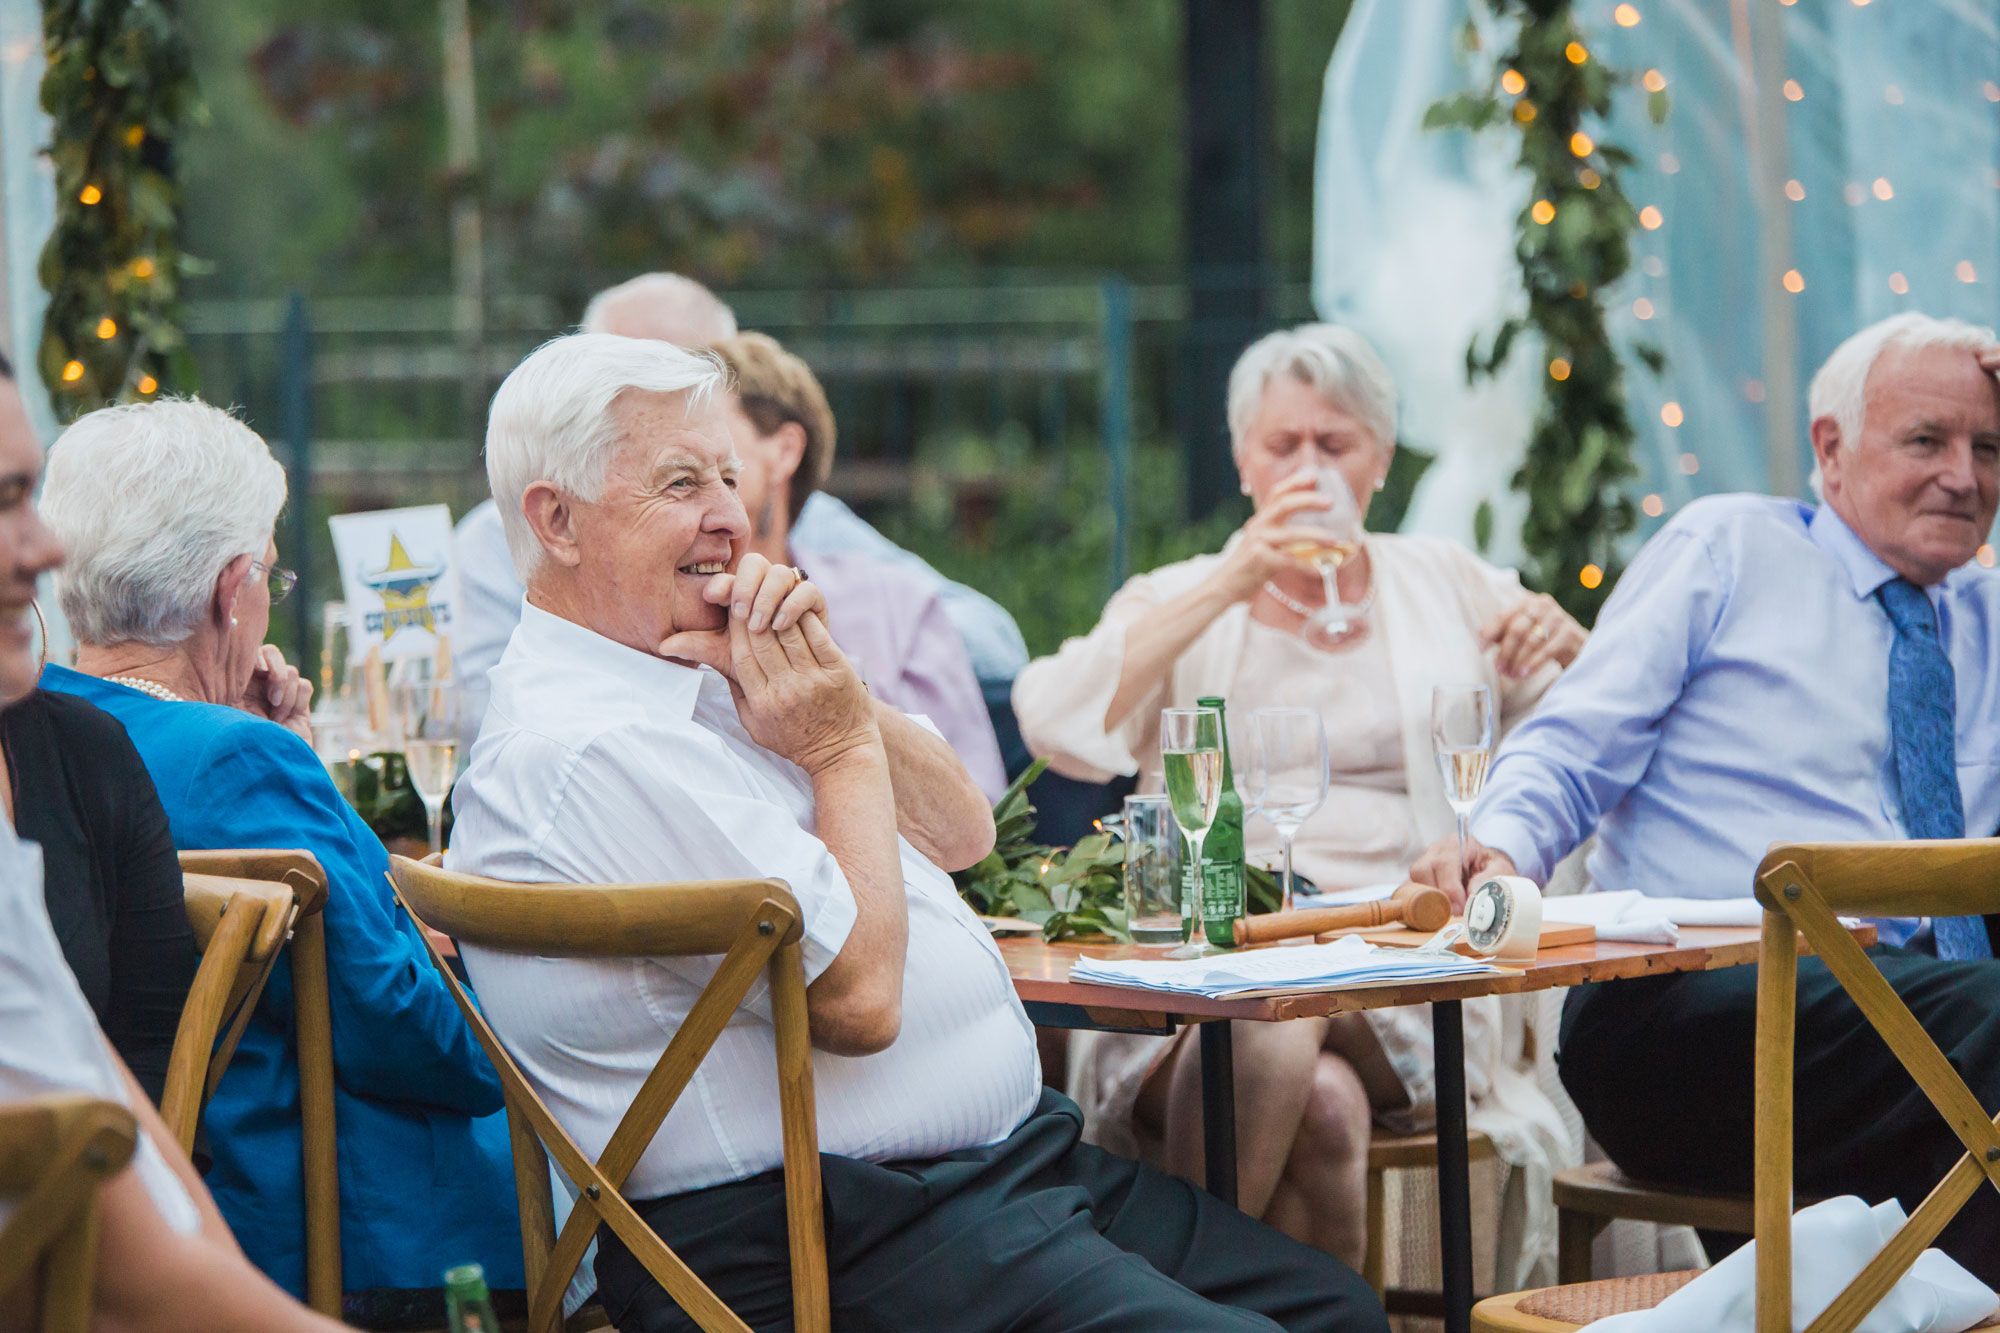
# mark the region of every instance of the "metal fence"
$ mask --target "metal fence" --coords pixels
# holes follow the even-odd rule
[[[830,489],[865,512],[899,505],[909,497],[912,465],[928,450],[962,437],[1011,437],[1036,451],[1101,446],[1109,457],[1121,576],[1132,439],[1184,437],[1188,410],[1180,371],[1190,342],[1203,334],[1189,326],[1186,286],[1110,279],[1097,282],[1014,281],[1003,285],[726,292],[742,326],[770,332],[811,365],[824,383],[840,427],[838,459]],[[189,331],[206,398],[235,405],[280,450],[294,488],[284,545],[302,574],[292,646],[305,648],[320,602],[337,594],[337,577],[325,521],[328,514],[441,501],[459,515],[487,493],[479,448],[490,390],[530,349],[568,326],[568,313],[540,295],[490,300],[480,341],[468,345],[459,333],[451,296],[310,300],[293,297],[199,302],[190,307]],[[1256,281],[1257,301],[1269,325],[1309,318],[1306,284],[1300,279]]]

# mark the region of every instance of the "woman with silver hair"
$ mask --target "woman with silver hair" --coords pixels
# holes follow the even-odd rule
[[[1341,610],[1330,616],[1325,582],[1296,552],[1325,542],[1313,514],[1330,509],[1328,469],[1340,479],[1362,513],[1385,482],[1395,447],[1396,391],[1385,365],[1356,332],[1317,323],[1271,334],[1246,349],[1230,376],[1228,410],[1234,461],[1255,513],[1221,550],[1138,575],[1113,597],[1096,629],[1025,669],[1012,696],[1026,745],[1064,775],[1093,783],[1137,775],[1142,791],[1160,791],[1159,710],[1226,695],[1235,724],[1260,706],[1306,707],[1322,716],[1332,763],[1330,795],[1296,832],[1295,864],[1324,891],[1399,881],[1427,844],[1454,827],[1430,745],[1431,692],[1435,684],[1486,684],[1503,727],[1525,714],[1583,644],[1586,632],[1549,597],[1525,593],[1515,571],[1495,568],[1458,544],[1430,537],[1367,534],[1333,577]],[[1435,1108],[1428,1011],[1396,1008],[1279,1024],[1237,1023],[1239,1198],[1246,1211],[1359,1267],[1365,1246],[1365,1170],[1371,1121],[1407,1134],[1429,1124]],[[1197,1043],[1173,1038],[1073,1033],[1069,1092],[1085,1108],[1094,1140],[1198,1179],[1201,1159]],[[1475,1125],[1491,1132],[1510,1161],[1544,1164],[1563,1136],[1552,1104],[1502,1061],[1498,1002],[1467,1004],[1468,1075]],[[1279,850],[1274,828],[1255,820],[1246,829],[1247,856],[1266,861]]]
[[[444,1265],[476,1259],[496,1288],[523,1286],[509,1143],[498,1082],[388,889],[384,847],[338,792],[309,744],[309,685],[265,639],[272,604],[289,592],[295,576],[279,567],[273,529],[286,497],[286,476],[263,441],[238,419],[196,400],[168,400],[103,409],[77,420],[50,451],[41,512],[70,555],[57,583],[62,607],[79,645],[77,670],[50,664],[42,686],[86,698],[121,722],[155,782],[178,848],[306,848],[329,875],[324,917],[334,1045],[343,1263],[350,1319],[368,1326],[419,1289],[436,1289]],[[204,1114],[214,1165],[206,1182],[250,1259],[296,1296],[304,1289],[304,1239],[298,1066],[289,1036],[291,983],[286,955]]]

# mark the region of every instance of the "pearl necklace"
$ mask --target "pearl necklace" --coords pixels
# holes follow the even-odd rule
[[[121,675],[105,677],[106,681],[120,684],[139,691],[159,700],[170,702],[186,702],[185,698],[164,686],[152,681],[132,676]]]
[[[1274,581],[1267,581],[1262,588],[1288,610],[1310,621],[1327,609],[1324,605],[1316,608],[1308,606],[1291,597],[1276,585]],[[1342,608],[1351,620],[1358,620],[1366,617],[1372,606],[1376,593],[1372,585],[1360,602],[1355,604],[1343,604]]]

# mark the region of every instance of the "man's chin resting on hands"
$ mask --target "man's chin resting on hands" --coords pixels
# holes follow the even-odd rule
[[[1076,1106],[1041,1086],[1033,1033],[996,946],[945,873],[981,860],[994,843],[991,809],[948,745],[926,726],[872,699],[827,630],[825,598],[794,570],[744,550],[751,526],[734,489],[740,465],[717,407],[721,376],[714,361],[653,341],[578,334],[544,345],[510,375],[493,400],[487,440],[488,476],[527,595],[520,624],[492,675],[492,703],[456,794],[450,868],[524,883],[670,882],[749,877],[783,880],[800,905],[835,1323],[957,1331],[1013,1328],[1385,1330],[1385,1316],[1364,1282],[1333,1259],[1271,1231],[1191,1186],[1083,1144]],[[760,990],[732,1019],[624,1187],[646,1221],[752,1327],[790,1328],[791,1305],[774,1048],[768,1000]],[[713,958],[554,960],[465,949],[466,963],[487,1014],[569,1134],[597,1155],[715,968]],[[625,1333],[694,1327],[608,1232],[596,1263],[603,1303]]]

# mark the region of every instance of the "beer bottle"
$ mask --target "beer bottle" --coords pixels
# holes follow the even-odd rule
[[[489,1297],[482,1265],[475,1263],[468,1263],[445,1270],[444,1277],[449,1333],[499,1333],[500,1326]]]
[[[1234,947],[1234,922],[1246,914],[1246,883],[1243,803],[1234,784],[1224,698],[1210,696],[1197,699],[1199,706],[1217,710],[1223,755],[1222,788],[1215,817],[1203,847],[1204,894],[1201,906],[1210,943],[1219,947]]]

